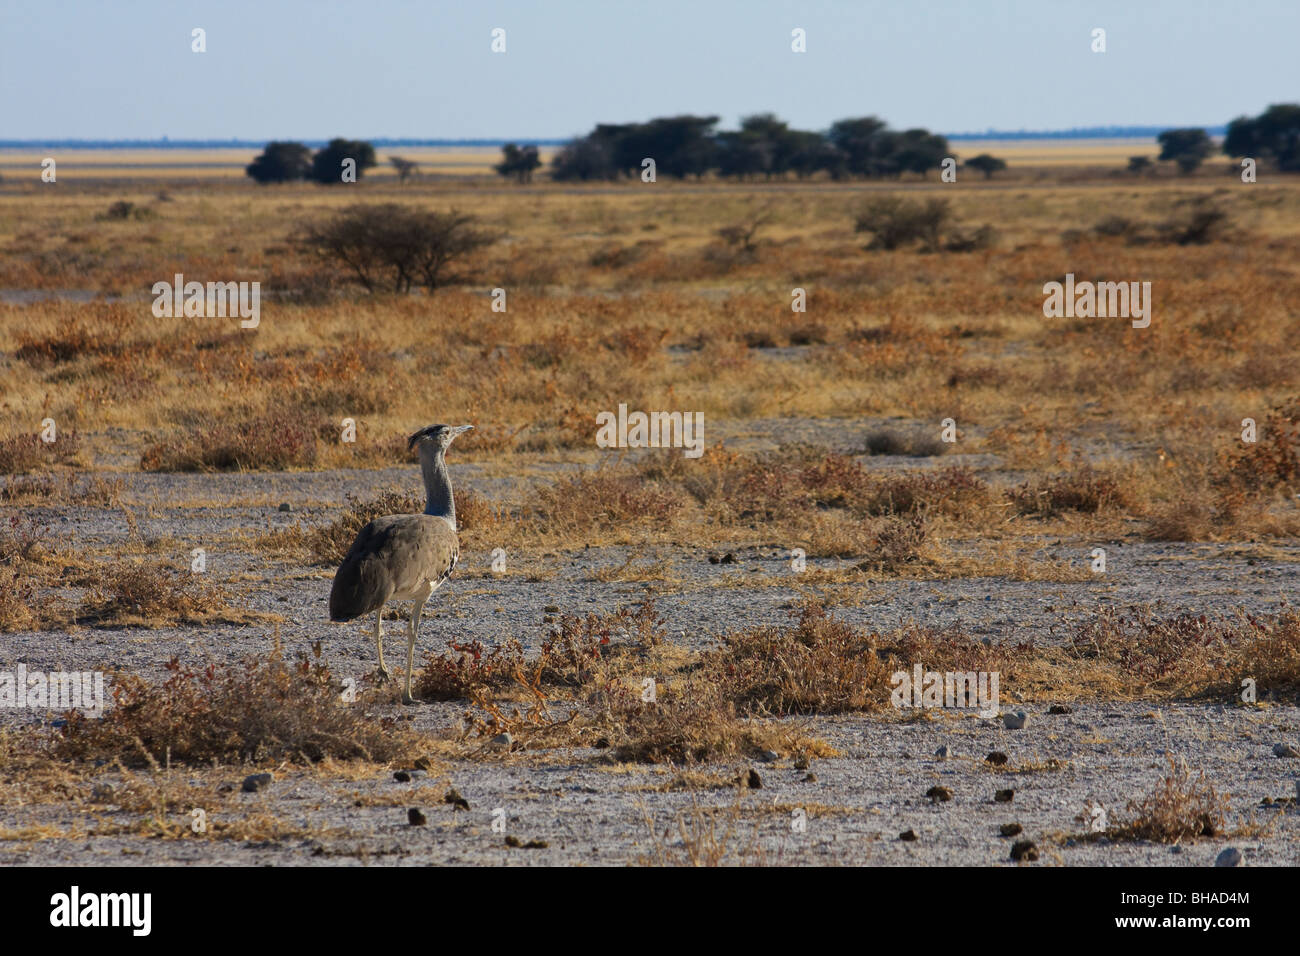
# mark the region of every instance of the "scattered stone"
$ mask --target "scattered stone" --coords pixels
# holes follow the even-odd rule
[[[513,848],[522,848],[522,842],[516,837],[512,835],[506,835],[504,842],[505,846]]]
[[[524,844],[522,848],[529,849],[544,849],[549,847],[549,843],[544,840],[533,839]]]
[[[511,734],[506,731],[493,737],[488,743],[488,749],[496,751],[509,752],[513,748],[514,740]]]
[[[1013,801],[1015,789],[1000,789],[995,792],[995,802],[1009,803]]]
[[[404,783],[411,782],[412,778],[410,773],[404,770],[398,770],[393,775],[395,782]]]
[[[746,784],[749,789],[761,789],[763,785],[761,777],[755,769],[750,768],[746,778]]]
[[[408,821],[411,826],[423,826],[427,824],[427,817],[419,807],[413,807],[408,809]]]
[[[292,512],[293,508],[292,504],[288,502],[282,502],[278,507],[279,512]]]
[[[809,783],[816,783],[817,779],[814,773],[809,772],[802,778],[802,782]]]
[[[244,793],[258,792],[270,785],[274,778],[271,773],[260,773],[249,775],[243,780],[241,788]]]
[[[760,755],[760,759],[764,762],[774,762],[780,759],[780,755],[776,751],[768,749],[763,751]]]
[[[1014,730],[1023,729],[1028,719],[1028,714],[1023,710],[1018,710],[1014,712],[1009,712],[1003,715],[1003,722],[1006,729]]]
[[[110,802],[114,796],[115,791],[111,785],[103,784],[98,784],[93,787],[91,795],[91,799],[96,802]]]
[[[1020,840],[1013,844],[1010,855],[1011,860],[1018,862],[1025,861],[1033,862],[1039,859],[1037,848],[1033,841],[1027,840]]]
[[[454,788],[448,790],[443,799],[443,802],[454,806],[456,810],[470,810],[470,806],[467,800]]]
[[[1057,704],[1051,706],[1048,712],[1052,715],[1065,715],[1073,713],[1073,708],[1067,705]]]
[[[801,753],[796,758],[793,765],[795,770],[806,770],[810,767],[810,762],[806,754]]]
[[[544,613],[553,614],[560,613],[560,609],[558,605],[549,604],[544,607]]]
[[[434,761],[430,758],[426,756],[422,756],[413,762],[413,766],[417,769],[426,772],[426,773],[432,770],[434,766]]]
[[[913,829],[909,829],[899,834],[899,839],[902,841],[911,842],[916,841],[918,838]]]
[[[1300,758],[1300,751],[1289,744],[1279,743],[1274,745],[1273,750],[1274,754],[1281,758]]]
[[[987,763],[997,766],[1005,765],[1008,761],[1008,757],[1005,753],[998,751],[993,751],[985,758]]]
[[[728,552],[719,561],[720,564],[732,564],[736,563],[736,559],[733,553]]]
[[[609,738],[605,736],[601,736],[594,741],[592,745],[594,749],[605,749],[611,746]]]
[[[934,786],[924,794],[935,803],[951,801],[953,795],[951,790],[945,787],[939,786]]]
[[[946,745],[941,745],[935,752],[934,756],[941,760],[945,760],[949,758],[951,754],[950,748]]]
[[[1018,823],[1008,823],[1000,826],[999,830],[1001,837],[1010,837],[1020,835],[1023,831],[1023,827]]]
[[[1233,847],[1229,847],[1221,852],[1217,857],[1214,864],[1215,867],[1234,867],[1239,866],[1243,858],[1240,849]]]

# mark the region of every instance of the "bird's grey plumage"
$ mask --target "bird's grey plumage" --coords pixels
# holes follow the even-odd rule
[[[336,573],[330,597],[330,616],[332,621],[348,621],[379,609],[390,600],[413,600],[429,582],[436,588],[450,575],[458,559],[459,552],[457,535],[442,517],[422,515],[390,515],[375,519],[362,528]]]
[[[414,601],[408,631],[407,673],[403,701],[410,703],[414,648],[423,606],[429,595],[451,575],[459,556],[454,500],[444,452],[453,439],[473,426],[450,427],[436,424],[411,435],[408,447],[419,445],[422,471],[426,490],[426,513],[415,515],[389,515],[374,519],[361,529],[335,575],[329,603],[331,621],[348,621],[372,612],[376,613],[374,636],[377,644],[380,674],[387,676],[382,647],[382,608],[390,601]]]

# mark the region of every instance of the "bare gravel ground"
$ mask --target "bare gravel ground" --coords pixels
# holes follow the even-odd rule
[[[1272,703],[1244,709],[1204,703],[1072,702],[1073,713],[1049,715],[1049,701],[1034,701],[1024,730],[1005,730],[1000,721],[942,711],[920,720],[858,716],[797,721],[840,753],[797,769],[787,759],[696,768],[716,786],[681,788],[677,768],[610,764],[597,749],[479,755],[400,784],[386,771],[353,780],[286,766],[267,790],[236,797],[303,833],[268,841],[157,839],[141,835],[105,835],[102,825],[128,817],[107,798],[99,805],[11,805],[0,808],[0,863],[447,864],[621,864],[660,859],[685,861],[676,816],[716,808],[729,862],[905,865],[1010,863],[1011,840],[998,827],[1016,822],[1037,845],[1041,864],[1207,866],[1228,845],[1242,849],[1247,866],[1300,863],[1300,813],[1294,803],[1262,803],[1296,795],[1300,760],[1273,755],[1277,742],[1300,746],[1300,707]],[[654,595],[672,640],[695,650],[737,626],[784,622],[803,585],[779,544],[735,551],[733,563],[709,563],[722,553],[685,543],[653,549],[589,548],[524,556],[503,575],[492,574],[487,552],[468,552],[452,581],[431,600],[418,658],[453,638],[495,642],[512,635],[535,651],[557,606],[567,613],[606,610]],[[869,581],[834,610],[853,622],[883,629],[908,620],[959,623],[992,641],[1055,640],[1061,624],[1104,607],[1160,602],[1173,611],[1274,613],[1288,601],[1297,581],[1300,542],[1197,545],[1100,542],[1109,551],[1108,573],[1072,583],[978,578]],[[329,624],[325,608],[332,569],[293,565],[229,543],[230,534],[327,521],[337,514],[345,496],[416,481],[410,468],[381,471],[230,475],[125,475],[126,493],[143,538],[174,540],[178,567],[193,547],[208,547],[208,574],[243,591],[241,607],[283,616],[279,636],[291,656],[319,641],[337,677],[360,676],[374,669],[373,646],[355,626]],[[167,660],[232,662],[272,648],[270,624],[141,629],[85,627],[4,635],[0,669],[123,670],[160,678]],[[1176,846],[1086,840],[1089,800],[1122,817],[1127,801],[1149,794],[1168,770],[1167,757],[1183,759],[1230,799],[1229,836]],[[60,548],[111,548],[127,539],[126,519],[118,509],[25,509],[53,524]],[[427,730],[454,725],[464,708],[456,703],[380,709]],[[1042,554],[1083,567],[1097,541],[1042,540]],[[606,582],[595,574],[629,561],[662,565],[654,580]],[[457,484],[490,495],[501,488],[472,464],[452,464]],[[240,769],[168,772],[178,779],[219,776],[239,788]],[[0,711],[0,725],[15,728],[41,720],[29,711]],[[388,622],[390,661],[400,660],[402,623]],[[452,786],[469,802],[468,812],[442,802]],[[949,788],[952,800],[935,803],[925,793],[934,785]],[[725,785],[753,769],[761,787]],[[427,826],[409,825],[408,808],[422,807]],[[546,843],[545,847],[509,847],[505,837]],[[991,750],[1008,754],[1003,768],[984,761]],[[105,767],[101,783],[112,787],[117,771]],[[1011,802],[994,802],[1001,789],[1014,789]],[[838,564],[809,559],[810,570]]]

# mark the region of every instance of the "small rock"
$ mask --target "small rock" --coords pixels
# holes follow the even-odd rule
[[[1280,758],[1300,758],[1300,751],[1289,744],[1282,743],[1274,744],[1273,753]]]
[[[549,614],[553,614],[560,613],[560,609],[559,606],[551,604],[552,605],[546,605],[543,609],[545,613]]]
[[[795,770],[807,770],[810,765],[809,759],[806,755],[801,753],[795,760],[793,765]]]
[[[282,502],[278,507],[279,512],[292,512],[293,510],[291,503],[287,502]]]
[[[1010,837],[1020,835],[1023,831],[1023,827],[1017,823],[1008,823],[1000,826],[999,832],[1002,837]]]
[[[505,846],[513,848],[522,848],[522,843],[518,838],[513,835],[507,835],[504,840]]]
[[[269,786],[274,779],[272,773],[261,773],[249,775],[243,780],[241,788],[245,793],[257,792]]]
[[[950,748],[946,745],[941,745],[935,752],[934,756],[941,760],[945,760],[949,758],[951,754]]]
[[[1037,861],[1039,857],[1036,846],[1031,840],[1021,840],[1013,844],[1010,855],[1011,860],[1019,862],[1022,861]]]
[[[997,766],[1005,765],[1008,761],[1008,757],[1005,753],[998,751],[994,751],[989,753],[986,759],[987,763]]]
[[[761,777],[755,769],[750,768],[746,777],[746,784],[749,789],[761,789],[763,785]]]
[[[111,801],[114,795],[114,788],[110,785],[104,784],[100,784],[93,787],[91,795],[92,800],[98,802],[107,802]]]
[[[814,783],[818,781],[814,773],[810,772],[802,778],[802,782],[809,783]]]
[[[780,759],[780,755],[776,751],[768,749],[761,752],[760,759],[764,762],[774,762]]]
[[[443,799],[443,802],[454,806],[456,810],[470,810],[470,806],[465,798],[454,788],[448,790]]]
[[[1025,726],[1029,715],[1023,710],[1018,710],[1014,712],[1009,712],[1003,715],[1003,722],[1006,729],[1014,730],[1023,729]]]
[[[728,552],[719,561],[720,564],[732,564],[736,563],[736,559],[733,553]]]
[[[413,807],[408,809],[408,821],[411,826],[423,826],[427,824],[427,817],[419,807]]]
[[[901,841],[912,842],[917,840],[918,838],[913,829],[910,829],[899,834],[899,838]]]
[[[951,801],[953,795],[952,791],[945,787],[939,786],[934,786],[924,794],[935,803]]]
[[[717,555],[709,554],[708,559],[709,563],[715,565],[719,563],[719,559]]]
[[[524,844],[522,848],[529,849],[544,849],[549,847],[548,841],[543,840],[533,839]]]
[[[1215,867],[1235,867],[1241,864],[1242,858],[1242,854],[1239,848],[1229,847],[1221,852],[1217,857],[1214,863]]]
[[[1073,712],[1072,708],[1067,705],[1058,704],[1050,706],[1048,713],[1052,715],[1061,715],[1072,714]]]
[[[1000,789],[995,792],[995,802],[1012,802],[1014,795],[1014,789]]]
[[[404,770],[400,770],[393,773],[394,781],[404,783],[411,782],[412,778],[410,773]]]
[[[513,748],[514,740],[511,734],[506,731],[493,737],[488,743],[488,749],[496,751],[508,752]]]
[[[413,762],[413,766],[417,769],[425,772],[432,771],[435,762],[430,758],[426,756],[422,756]]]

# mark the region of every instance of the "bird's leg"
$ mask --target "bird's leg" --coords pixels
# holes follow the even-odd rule
[[[383,635],[382,624],[382,607],[376,611],[375,628],[373,633],[376,643],[378,655],[378,664],[377,677],[381,682],[385,682],[391,678],[391,673],[385,665],[384,661],[382,639]]]
[[[414,652],[418,635],[423,606],[423,602],[417,600],[413,604],[408,633],[408,644],[405,688],[402,699],[404,704],[415,704],[412,694],[412,679]]]

